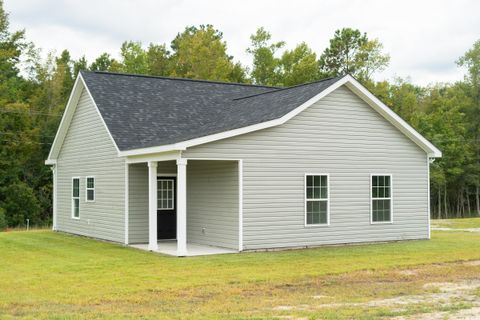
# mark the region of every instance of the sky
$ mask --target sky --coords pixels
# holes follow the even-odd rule
[[[391,58],[389,68],[375,76],[376,80],[391,79],[398,77],[407,78],[415,84],[426,85],[438,82],[452,82],[463,79],[464,70],[457,67],[455,61],[480,38],[480,0],[457,0],[453,1],[433,0],[320,0],[316,1],[302,0],[289,1],[251,0],[224,1],[218,0],[156,0],[5,0],[5,9],[10,15],[11,30],[25,29],[27,38],[41,48],[44,55],[53,49],[58,53],[67,48],[75,59],[85,55],[90,62],[105,51],[117,57],[121,43],[127,40],[141,41],[145,46],[152,42],[169,44],[178,32],[191,25],[210,24],[223,32],[227,45],[228,53],[245,65],[251,65],[251,58],[245,51],[250,43],[249,37],[259,27],[264,26],[272,35],[274,40],[285,40],[289,49],[304,40],[318,55],[326,48],[336,29],[351,27],[367,33],[369,38],[378,38]]]

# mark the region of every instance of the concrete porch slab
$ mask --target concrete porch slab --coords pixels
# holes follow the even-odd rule
[[[238,251],[236,250],[226,248],[204,245],[189,243],[187,243],[187,256],[198,256],[219,254],[238,253]],[[177,242],[174,240],[169,240],[165,241],[158,241],[158,250],[154,252],[173,256],[176,256]],[[148,251],[148,244],[130,244],[131,247],[143,250]]]

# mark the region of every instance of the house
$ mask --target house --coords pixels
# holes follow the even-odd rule
[[[441,152],[349,75],[286,88],[101,72],[81,72],[76,81],[46,163],[52,166],[54,186],[53,229],[184,256],[209,248],[231,251],[316,246],[321,245],[429,238],[429,164],[432,158],[441,157]]]

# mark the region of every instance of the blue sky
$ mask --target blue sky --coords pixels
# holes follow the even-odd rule
[[[289,48],[302,41],[306,42],[320,55],[336,29],[344,27],[358,28],[372,38],[378,38],[384,45],[384,51],[390,54],[391,62],[387,70],[376,75],[377,79],[400,77],[409,77],[412,82],[424,85],[436,82],[456,81],[462,79],[462,71],[454,62],[480,38],[480,1],[435,1],[425,0],[379,1],[369,0],[273,1],[250,0],[232,1],[216,1],[185,0],[181,1],[125,0],[5,0],[5,8],[10,14],[11,29],[26,29],[28,38],[46,53],[55,49],[57,53],[65,48],[69,49],[73,57],[77,58],[84,54],[90,61],[103,52],[108,52],[116,56],[122,41],[135,40],[145,43],[169,43],[178,32],[188,25],[211,24],[223,31],[229,53],[246,65],[250,65],[251,59],[245,51],[249,44],[249,37],[258,27],[263,26],[272,33],[274,40],[285,40]]]

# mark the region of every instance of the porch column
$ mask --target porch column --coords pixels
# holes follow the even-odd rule
[[[186,241],[187,243],[186,206],[186,171],[187,159],[177,159],[177,256],[186,256],[187,252],[187,248]]]
[[[157,225],[157,161],[149,161],[148,163],[149,199],[149,239],[148,250],[153,251],[158,250]]]

